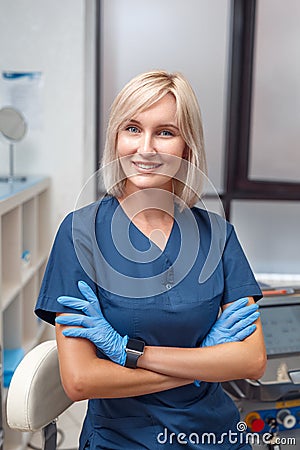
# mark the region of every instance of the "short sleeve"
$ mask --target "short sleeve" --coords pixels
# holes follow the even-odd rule
[[[91,280],[82,267],[77,257],[72,238],[72,218],[73,214],[71,213],[63,221],[57,233],[48,261],[41,287],[35,308],[36,315],[43,320],[51,324],[55,324],[55,319],[56,313],[60,313],[69,312],[76,313],[76,311],[65,307],[57,302],[58,297],[64,295],[73,296],[83,298],[77,286],[78,281],[82,280],[89,284],[95,293],[97,289],[96,283]]]
[[[255,279],[254,275],[247,259],[237,237],[233,226],[229,225],[229,229],[228,238],[224,249],[223,260],[224,279],[225,281],[222,304],[230,303],[240,298],[249,296],[254,297],[254,301],[258,301],[262,297],[262,293],[258,284]]]

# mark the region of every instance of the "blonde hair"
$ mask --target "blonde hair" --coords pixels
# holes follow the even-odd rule
[[[202,187],[202,173],[206,174],[206,161],[204,145],[202,120],[199,106],[194,92],[190,84],[181,73],[170,73],[160,70],[140,74],[134,78],[122,89],[113,102],[106,135],[106,140],[101,164],[109,169],[103,171],[103,180],[107,192],[115,197],[119,197],[123,194],[126,178],[116,153],[116,149],[118,133],[122,126],[126,123],[161,99],[168,93],[174,94],[176,102],[176,116],[180,133],[186,144],[184,157],[187,161],[183,179],[174,179],[174,193],[189,207],[193,206],[200,196]]]

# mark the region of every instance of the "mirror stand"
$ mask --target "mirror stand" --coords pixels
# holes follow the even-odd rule
[[[0,176],[0,182],[14,182],[19,181],[17,182],[22,182],[26,181],[27,177],[23,176],[15,176],[14,173],[14,156],[15,144],[12,142],[10,142],[9,145],[9,175],[7,176]]]

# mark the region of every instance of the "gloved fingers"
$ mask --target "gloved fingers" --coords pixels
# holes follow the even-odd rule
[[[253,304],[242,308],[238,311],[235,312],[228,320],[228,326],[231,327],[235,324],[236,324],[245,319],[246,319],[251,316],[257,312],[258,312],[258,308],[259,308],[257,304]]]
[[[100,313],[102,315],[100,308],[97,312],[95,309],[89,302],[89,301],[74,297],[66,296],[61,296],[57,298],[58,303],[59,303],[66,307],[84,312],[86,315],[91,316],[99,316]]]
[[[224,329],[220,328],[216,334],[214,336],[209,334],[205,338],[201,343],[201,347],[208,347],[228,342],[235,340],[230,334],[230,332],[228,329]]]
[[[234,302],[228,307],[223,311],[220,317],[226,319],[232,315],[235,312],[244,307],[248,304],[249,301],[247,297],[246,297],[238,299]]]
[[[64,336],[69,337],[79,338],[83,338],[91,340],[90,337],[89,329],[83,328],[68,328],[64,330],[63,329],[62,333]]]
[[[237,333],[233,339],[233,341],[242,341],[253,333],[256,329],[256,325],[255,324],[251,324],[253,325],[250,325],[239,332]]]
[[[225,318],[221,316],[220,318],[222,325],[228,327],[226,328],[230,328],[242,320],[245,319],[250,316],[258,310],[258,305],[256,304],[251,304],[253,305],[245,306],[243,307],[233,313],[228,317]]]
[[[73,326],[82,326],[86,328],[90,328],[94,326],[94,322],[93,318],[84,315],[76,314],[69,314],[67,315],[61,315],[57,317],[56,316],[55,322],[62,325]]]
[[[100,307],[98,299],[96,295],[89,285],[85,282],[81,280],[79,281],[78,282],[78,287],[80,291],[90,304],[91,304],[97,309],[99,308],[100,310]]]
[[[238,332],[241,331],[248,326],[252,324],[259,318],[260,314],[260,312],[259,311],[255,311],[249,316],[239,321],[233,326],[229,329],[229,331],[230,335],[234,335]]]

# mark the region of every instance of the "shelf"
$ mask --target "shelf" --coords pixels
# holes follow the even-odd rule
[[[13,199],[17,199],[15,200],[19,203],[25,202],[27,198],[32,196],[32,192],[34,196],[36,191],[37,190],[41,190],[48,189],[49,185],[49,178],[40,176],[28,176],[26,181],[24,182],[17,181],[12,183],[4,182],[0,182],[0,202],[7,200],[10,202]]]
[[[1,225],[1,252],[2,284],[4,292],[4,295],[8,295],[7,292],[11,292],[12,286],[20,284],[20,275],[21,263],[20,259],[21,251],[21,211],[20,207],[16,207],[2,216]]]
[[[39,285],[40,287],[44,276],[44,275],[47,263],[47,258],[44,258],[44,260],[41,260],[39,265],[38,266],[38,279]]]
[[[14,349],[22,347],[22,315],[21,298],[21,294],[18,294],[10,303],[7,308],[3,312],[3,343],[2,348],[7,349]]]
[[[42,256],[40,255],[37,259],[35,265],[31,264],[27,266],[23,266],[21,270],[21,280],[22,286],[24,286],[34,273],[42,271],[41,272],[43,277],[43,275],[47,262],[48,256]]]
[[[37,228],[38,234],[37,232],[38,242],[37,244],[38,248],[38,258],[42,258],[45,254],[48,255],[50,244],[50,238],[49,234],[44,230],[49,230],[49,191],[46,190],[42,192],[37,196],[38,225]]]
[[[51,237],[49,230],[49,179],[38,177],[29,177],[25,183],[18,183],[8,184],[0,182],[0,315],[0,344],[2,349],[9,350],[14,350],[26,353],[45,339],[46,324],[38,319],[33,313],[45,269],[50,247]],[[4,446],[5,450],[26,450],[29,437],[23,433],[8,429],[5,418],[5,404],[7,389],[4,389],[2,394],[3,404]],[[6,356],[7,363],[12,353],[8,352]]]
[[[39,319],[37,319],[37,324],[36,331],[35,335],[31,338],[25,339],[27,338],[24,338],[23,345],[23,347],[25,354],[32,349],[41,342],[42,337],[46,329],[47,324],[43,322]]]
[[[22,267],[21,274],[21,286],[23,286],[27,284],[27,283],[30,279],[36,273],[37,267],[38,266],[34,266],[30,265],[27,267]]]
[[[38,329],[38,318],[34,314],[34,306],[36,301],[37,295],[37,276],[33,276],[23,288],[22,293],[22,318],[23,324],[22,328],[23,332],[22,340],[23,344],[26,342],[34,340],[36,336]]]
[[[4,387],[8,387],[10,384],[13,375],[17,367],[23,358],[25,353],[22,347],[18,347],[20,348],[12,349],[4,349],[3,352],[3,383]]]
[[[46,326],[45,322],[41,321],[34,313],[34,308],[38,294],[39,289],[40,285],[40,281],[39,272],[37,272],[28,282],[24,287],[22,291],[22,316],[23,324],[22,328],[23,332],[22,341],[22,346],[26,353],[27,352],[37,345],[41,340],[42,335],[45,330]]]
[[[37,211],[36,198],[32,198],[24,203],[22,206],[22,241],[21,260],[23,268],[31,267],[35,263],[37,255],[37,236],[36,230],[38,229],[37,218]]]
[[[8,284],[3,282],[2,285],[2,299],[1,310],[2,312],[6,310],[9,306],[10,304],[19,293],[20,291],[20,285],[15,283]]]

